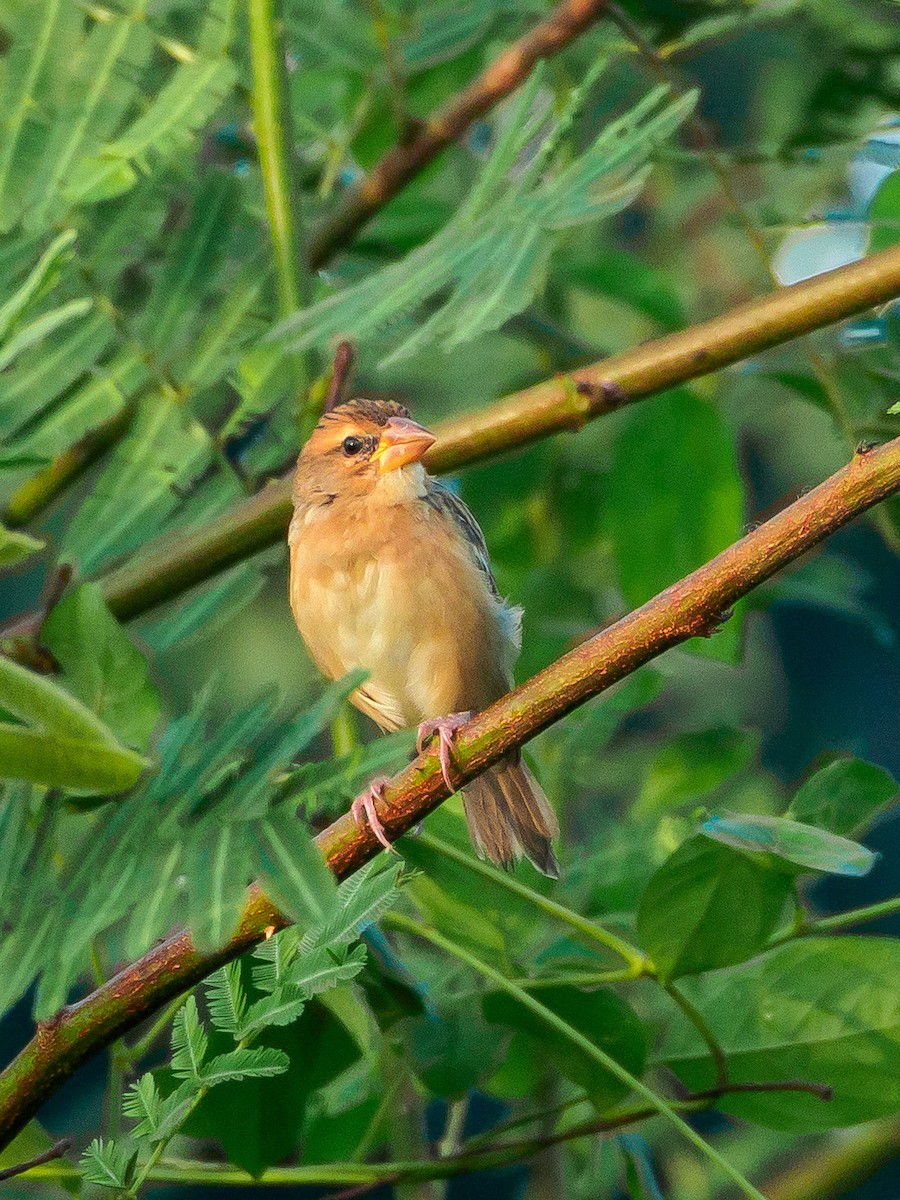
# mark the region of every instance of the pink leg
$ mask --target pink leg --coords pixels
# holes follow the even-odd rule
[[[387,836],[376,810],[376,801],[382,799],[385,785],[389,781],[387,776],[374,779],[365,791],[353,801],[350,811],[358,826],[362,829],[367,822],[378,842],[388,851],[396,853]]]
[[[443,778],[448,788],[455,790],[456,786],[452,776],[453,772],[452,753],[454,735],[456,730],[471,718],[472,712],[461,712],[423,722],[418,729],[417,750],[421,753],[428,740],[436,734],[439,740],[439,759]]]

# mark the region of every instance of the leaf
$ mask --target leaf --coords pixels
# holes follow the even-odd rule
[[[877,813],[900,794],[897,784],[887,770],[860,760],[839,758],[822,767],[806,780],[797,791],[787,813],[792,819],[821,827],[839,835],[848,835],[865,829]]]
[[[62,667],[68,687],[126,743],[145,750],[161,714],[161,698],[151,679],[146,661],[107,607],[100,586],[94,583],[84,583],[70,590],[54,607],[42,628],[42,640]]]
[[[482,1015],[470,1002],[452,1005],[447,1011],[432,1012],[414,1022],[408,1044],[412,1067],[433,1096],[459,1100],[490,1075],[496,1068],[505,1048],[495,1029],[487,1024]]]
[[[692,838],[681,845],[651,877],[638,905],[637,938],[652,959],[662,982],[740,962],[759,952],[776,927],[792,885],[790,875],[765,868],[744,855],[702,838]]]
[[[162,1099],[158,1091],[154,1077],[150,1072],[143,1075],[130,1086],[123,1100],[123,1112],[138,1122],[131,1131],[132,1137],[152,1136],[160,1124]]]
[[[172,1052],[171,1067],[174,1074],[180,1079],[198,1082],[208,1048],[208,1037],[200,1021],[195,998],[191,995],[176,1015],[172,1031]]]
[[[646,177],[644,165],[653,148],[672,133],[694,105],[694,95],[665,104],[666,88],[655,89],[624,116],[606,126],[586,151],[552,175],[545,175],[546,166],[605,63],[597,59],[580,86],[573,89],[563,113],[543,136],[538,136],[544,113],[534,110],[542,75],[535,71],[513,103],[513,115],[480,176],[452,220],[426,244],[368,278],[291,316],[272,331],[269,338],[297,351],[326,342],[338,334],[367,342],[435,297],[442,301],[382,362],[386,366],[435,342],[446,350],[496,328],[527,306],[544,279],[556,238],[554,231],[619,211],[637,195]],[[538,144],[525,164],[519,162],[530,142]]]
[[[702,564],[741,536],[743,521],[743,495],[732,438],[715,407],[683,388],[668,393],[651,406],[633,406],[619,429],[612,452],[612,466],[605,485],[604,526],[613,543],[620,586],[629,606],[634,608]],[[731,661],[735,656],[739,635],[738,622],[733,618],[709,639],[694,639],[688,644],[693,650]]]
[[[30,558],[44,547],[45,542],[22,532],[8,529],[0,524],[0,569],[16,566]]]
[[[727,814],[710,817],[702,827],[702,832],[708,837],[741,850],[766,852],[792,863],[812,870],[857,877],[867,874],[879,856],[856,842],[786,818],[756,815]]]
[[[397,864],[375,874],[370,871],[364,873],[362,880],[354,877],[349,891],[342,891],[348,884],[342,884],[338,891],[338,908],[329,919],[311,930],[303,936],[299,946],[300,953],[318,946],[332,947],[354,939],[368,926],[378,921],[385,911],[394,904],[399,894],[397,882],[401,867]]]
[[[351,952],[345,947],[332,948],[329,944],[300,955],[290,963],[285,972],[287,982],[300,990],[308,1000],[323,992],[340,984],[346,983],[356,977],[366,964],[366,949],[364,945],[355,946]]]
[[[734,729],[720,728],[678,735],[667,742],[649,764],[634,809],[635,817],[645,818],[675,809],[709,795],[727,780],[745,769],[757,751],[760,739],[757,734]]]
[[[0,348],[0,371],[4,370],[20,355],[37,343],[41,342],[56,330],[90,311],[93,302],[88,299],[80,299],[71,301],[45,313],[19,328]]]
[[[43,254],[24,282],[10,298],[0,306],[0,342],[7,339],[14,326],[21,318],[47,281],[52,270],[66,257],[76,238],[76,231],[69,229],[58,235]]]
[[[131,1159],[126,1149],[115,1141],[95,1137],[84,1152],[80,1161],[80,1166],[86,1182],[110,1189],[125,1190],[129,1184]]]
[[[217,1055],[202,1067],[199,1076],[199,1082],[206,1087],[213,1087],[226,1082],[251,1078],[268,1078],[282,1074],[287,1071],[289,1064],[288,1056],[281,1050],[271,1047],[251,1049],[241,1049]]]
[[[840,936],[788,943],[746,966],[685,982],[681,989],[699,1009],[728,1058],[732,1082],[804,1080],[834,1088],[834,1098],[829,1103],[797,1092],[749,1094],[722,1097],[716,1105],[724,1111],[768,1127],[806,1133],[894,1115],[900,1108],[900,994],[895,984],[900,975],[900,943],[890,938]],[[692,1089],[714,1085],[708,1050],[694,1029],[680,1018],[669,1030],[658,1056]]]
[[[897,244],[900,240],[900,171],[893,171],[884,178],[874,195],[869,206],[868,219],[870,228],[869,253],[874,253]]]
[[[337,905],[335,880],[305,826],[293,813],[277,810],[258,824],[257,869],[260,885],[268,896],[295,921],[304,924],[319,921],[334,911]]]
[[[539,999],[542,1004],[636,1076],[643,1074],[646,1053],[646,1037],[640,1021],[628,1004],[608,988],[585,992],[569,986],[554,986],[540,989]],[[547,1024],[506,992],[490,992],[482,999],[482,1008],[486,1019],[493,1024],[500,1024],[533,1038],[535,1053],[548,1058],[564,1076],[585,1090],[598,1112],[605,1111],[627,1095],[628,1087],[602,1067],[579,1047]]]
[[[145,759],[117,744],[111,731],[90,711],[56,684],[0,656],[0,708],[24,721],[30,722],[30,726],[0,723],[0,774],[49,786],[108,793],[123,791],[134,784],[147,764]]]
[[[207,981],[207,1002],[211,1021],[216,1028],[237,1038],[242,1030],[248,1009],[248,1000],[243,984],[240,964],[236,961],[232,961],[213,974]]]
[[[201,951],[211,952],[224,946],[239,924],[246,899],[246,889],[253,875],[253,844],[247,827],[244,823],[208,820],[197,823],[187,840],[186,863],[188,902],[188,921],[193,937]]]

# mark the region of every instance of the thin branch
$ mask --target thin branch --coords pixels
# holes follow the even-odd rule
[[[884,498],[900,491],[900,438],[856,456],[848,465],[681,581],[576,648],[459,728],[457,758],[461,784],[586,701],[670,648],[692,637],[712,635],[738,599]],[[159,1010],[164,1004],[261,940],[268,929],[284,927],[286,920],[258,888],[253,888],[236,936],[212,955],[199,953],[186,931],[174,935],[77,1004],[40,1025],[35,1037],[0,1076],[0,1145],[6,1144],[78,1065]],[[436,752],[421,754],[388,784],[378,813],[392,840],[406,832],[447,798]],[[338,878],[345,878],[379,853],[379,844],[368,826],[361,830],[348,812],[317,836],[316,844]]]
[[[59,1140],[42,1153],[25,1162],[0,1170],[0,1181],[4,1181],[21,1175],[37,1167],[62,1157],[72,1149],[74,1144],[71,1138],[66,1137]]]
[[[538,61],[558,54],[599,18],[605,8],[605,0],[563,0],[549,16],[528,33],[508,47],[468,86],[450,99],[417,126],[411,136],[391,149],[370,172],[345,192],[335,212],[313,235],[310,251],[310,264],[315,270],[329,259],[337,248],[347,244],[358,230],[440,153],[465,133],[469,126],[517,88],[528,76]]]
[[[352,378],[356,357],[354,346],[349,341],[341,341],[335,351],[331,375],[326,394],[324,406],[324,411],[329,412],[335,407],[346,400],[352,383]]]
[[[773,935],[767,944],[768,948],[802,937],[822,936],[846,931],[866,922],[900,914],[900,897],[894,897],[886,900],[825,917],[809,920],[803,919],[787,926]]]
[[[829,325],[900,296],[900,246],[741,305],[721,316],[513,394],[493,404],[437,427],[437,443],[425,458],[430,471],[448,472],[525,445],[561,430],[574,430],[626,403],[634,402],[754,355],[817,328]],[[129,620],[171,599],[284,538],[291,514],[290,479],[277,480],[200,530],[160,537],[136,563],[122,566],[102,578],[105,599],[119,619]],[[31,637],[35,630],[34,616],[26,614],[2,630],[7,639]],[[3,649],[15,656],[17,646],[11,641]]]

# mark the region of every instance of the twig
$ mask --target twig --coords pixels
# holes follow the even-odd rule
[[[23,1174],[33,1168],[62,1157],[72,1149],[74,1144],[71,1138],[65,1137],[56,1142],[44,1152],[25,1162],[0,1170],[0,1181],[4,1181]]]
[[[638,401],[781,344],[811,330],[829,325],[900,295],[900,247],[896,247],[742,305],[721,316],[513,394],[493,404],[437,427],[438,442],[425,458],[430,471],[448,472],[530,443],[561,430],[574,430],[623,404]],[[115,614],[122,620],[133,619],[284,538],[291,513],[291,480],[282,478],[235,506],[206,528],[160,537],[137,562],[120,567],[103,578],[104,596]],[[10,639],[34,634],[34,614],[27,614],[8,624],[2,633]],[[16,645],[4,648],[15,656]]]
[[[338,247],[346,244],[361,227],[442,151],[464,134],[470,125],[518,87],[528,76],[538,61],[557,54],[572,42],[602,14],[606,0],[563,0],[549,16],[528,33],[508,47],[468,86],[445,103],[417,126],[410,136],[391,149],[369,173],[345,192],[334,214],[313,233],[309,262],[315,270],[327,261]]]
[[[694,572],[566,655],[461,727],[457,737],[457,762],[463,783],[580,705],[660,654],[694,636],[708,635],[720,625],[722,615],[741,597],[885,497],[900,491],[900,442],[899,438],[856,457],[839,471]],[[198,952],[187,931],[174,935],[77,1004],[40,1025],[35,1037],[0,1076],[0,1145],[8,1142],[77,1066],[223,964],[255,945],[270,927],[280,929],[287,921],[256,887],[252,889],[238,931],[228,944],[210,955]],[[393,840],[409,830],[447,797],[436,753],[421,754],[387,785],[378,815]],[[315,842],[337,876],[343,879],[379,853],[379,844],[368,826],[361,830],[348,812],[319,834]]]

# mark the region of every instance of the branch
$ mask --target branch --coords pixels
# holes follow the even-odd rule
[[[310,264],[314,270],[322,265],[442,151],[464,134],[470,125],[512,92],[525,80],[539,60],[556,55],[588,28],[603,12],[606,0],[563,0],[554,11],[531,31],[507,48],[471,83],[415,127],[412,136],[392,148],[369,173],[345,192],[336,211],[314,234],[310,250]]]
[[[518,392],[484,408],[437,426],[437,442],[425,458],[429,469],[440,474],[522,446],[559,431],[579,429],[589,421],[623,405],[650,396],[886,302],[900,294],[900,246],[736,307],[716,318]],[[290,478],[276,480],[211,523],[193,532],[164,535],[135,563],[123,565],[102,578],[105,599],[119,619],[129,620],[173,598],[284,538],[291,513]],[[8,624],[3,632],[7,638],[32,637],[36,624],[31,613]],[[15,654],[14,643],[6,651]]]
[[[56,1142],[46,1150],[29,1160],[4,1169],[0,1171],[0,1181],[5,1181],[25,1173],[37,1167],[57,1159],[61,1158],[73,1149],[73,1140],[67,1136]]]
[[[738,599],[879,501],[900,490],[900,443],[900,438],[856,456],[848,465],[681,581],[575,649],[459,728],[456,760],[463,783],[577,707],[660,654],[690,638],[712,634]],[[0,1077],[0,1145],[6,1144],[55,1090],[86,1059],[156,1012],[161,1006],[261,940],[268,930],[284,927],[286,920],[257,888],[253,888],[237,933],[226,946],[212,954],[199,953],[187,932],[178,932],[81,1001],[39,1026],[36,1035]],[[379,817],[393,840],[409,830],[448,796],[436,752],[420,755],[385,787],[385,800],[378,805]],[[339,879],[349,875],[380,851],[370,827],[360,829],[348,812],[316,837],[317,845]]]

